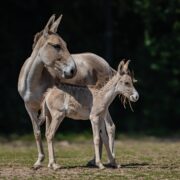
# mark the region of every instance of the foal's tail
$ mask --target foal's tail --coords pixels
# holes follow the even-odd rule
[[[45,99],[44,99],[41,105],[41,113],[39,117],[39,126],[40,126],[45,122],[46,118],[46,117],[48,113],[47,114],[48,111]]]

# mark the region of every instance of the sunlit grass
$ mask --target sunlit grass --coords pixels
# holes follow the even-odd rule
[[[36,171],[31,168],[36,159],[37,155],[35,142],[26,137],[24,140],[20,139],[18,140],[4,141],[0,143],[0,179],[74,179],[131,179],[171,179],[169,180],[180,179],[180,141],[176,140],[165,140],[153,138],[138,138],[137,140],[134,138],[122,137],[122,139],[117,139],[115,143],[116,155],[117,162],[119,162],[123,167],[119,169],[114,169],[108,168],[104,170],[100,170],[96,168],[92,168],[86,167],[86,163],[92,158],[94,153],[92,139],[88,137],[84,138],[79,138],[68,141],[64,135],[64,141],[56,139],[55,146],[55,150],[57,162],[63,167],[60,170],[54,171],[47,168],[48,159],[47,156],[47,148],[45,140],[43,143],[45,147],[46,158],[41,169]],[[106,154],[104,150],[103,155],[103,163],[107,162]]]

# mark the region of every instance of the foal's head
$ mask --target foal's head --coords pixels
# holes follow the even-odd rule
[[[74,60],[70,54],[67,48],[65,41],[56,33],[62,17],[62,14],[56,21],[55,19],[55,15],[52,15],[49,20],[43,31],[40,31],[42,32],[36,34],[34,39],[33,50],[38,52],[37,56],[38,55],[41,59],[45,66],[45,67],[50,68],[55,70],[58,75],[59,76],[65,78],[72,78],[76,73],[76,66]]]
[[[128,60],[125,64],[124,60],[122,60],[119,65],[118,68],[117,77],[118,75],[118,82],[116,88],[119,94],[121,94],[124,98],[125,101],[126,99],[126,98],[131,101],[134,102],[135,102],[139,99],[139,95],[135,88],[134,89],[133,83],[137,81],[133,78],[133,77],[128,68],[128,67],[130,60]]]

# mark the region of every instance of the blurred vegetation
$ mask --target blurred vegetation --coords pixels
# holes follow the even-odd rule
[[[85,52],[88,51],[96,53],[106,59],[113,68],[116,68],[119,61],[123,58],[132,59],[131,66],[139,83],[135,85],[140,94],[140,100],[133,106],[136,112],[132,113],[128,107],[125,111],[117,98],[111,106],[110,111],[119,132],[143,132],[149,134],[164,134],[180,131],[180,121],[179,123],[180,111],[179,105],[180,99],[180,83],[179,79],[180,75],[180,22],[178,18],[180,14],[180,0],[130,0],[95,0],[87,1],[79,0],[73,1],[67,0],[55,1],[45,0],[33,0],[29,1],[15,0],[6,0],[0,8],[1,18],[1,24],[0,33],[1,37],[0,52],[1,65],[0,68],[0,75],[1,99],[0,104],[1,108],[0,117],[0,131],[5,134],[14,133],[27,133],[32,132],[31,122],[24,107],[23,101],[18,94],[17,89],[17,81],[19,72],[22,65],[25,60],[30,54],[34,34],[42,29],[51,15],[54,13],[64,15],[59,31],[59,33],[68,44],[68,48],[71,53]],[[60,126],[60,131],[69,131],[69,126],[75,132],[79,132],[90,128],[90,122],[76,122],[67,120]]]

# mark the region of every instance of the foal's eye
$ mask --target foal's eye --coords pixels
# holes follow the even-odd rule
[[[59,51],[61,48],[62,47],[58,44],[52,44],[52,45],[55,49]]]

